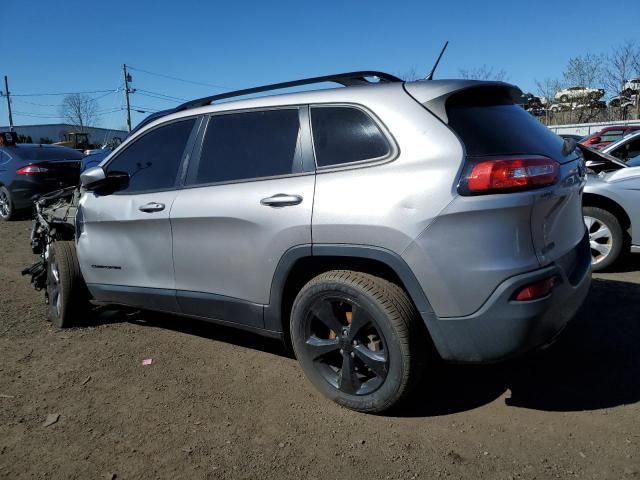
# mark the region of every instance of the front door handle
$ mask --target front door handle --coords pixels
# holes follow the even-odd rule
[[[161,211],[165,209],[165,205],[162,203],[154,202],[150,202],[146,204],[139,207],[139,210],[143,212],[150,213],[157,212]]]
[[[270,197],[265,198],[260,201],[262,205],[274,207],[279,207],[297,205],[301,203],[303,199],[303,197],[299,195],[277,194]]]

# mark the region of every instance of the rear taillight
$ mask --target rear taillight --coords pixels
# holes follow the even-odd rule
[[[559,174],[559,164],[550,158],[539,156],[525,156],[516,158],[506,158],[478,161],[469,165],[459,185],[459,192],[464,195],[474,195],[488,193],[501,193],[509,191],[524,190],[552,185],[557,182]]]
[[[514,296],[514,300],[519,301],[526,301],[539,299],[545,297],[550,294],[554,287],[559,283],[559,279],[556,275],[555,276],[530,284],[518,290]]]
[[[39,175],[48,172],[48,168],[31,165],[29,165],[16,170],[17,175],[21,175],[28,176]]]

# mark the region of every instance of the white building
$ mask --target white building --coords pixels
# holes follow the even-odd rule
[[[126,131],[100,128],[96,127],[85,127],[81,130],[73,125],[60,123],[56,124],[51,124],[14,126],[14,131],[19,135],[30,136],[34,143],[41,143],[41,141],[47,139],[56,142],[65,140],[64,134],[81,131],[89,135],[89,142],[95,144],[103,144],[108,142],[115,137],[119,137],[123,141],[128,134]],[[9,126],[0,126],[0,131],[9,131]]]

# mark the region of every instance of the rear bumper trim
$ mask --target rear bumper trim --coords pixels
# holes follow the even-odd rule
[[[591,283],[590,253],[587,234],[568,255],[573,257],[572,271],[566,271],[560,266],[567,263],[560,261],[547,267],[510,278],[501,284],[478,311],[468,316],[441,318],[435,321],[437,331],[434,336],[434,342],[442,358],[449,361],[463,363],[488,363],[503,360],[549,344],[573,317],[585,299]],[[513,301],[513,294],[521,287],[557,274],[561,280],[549,295],[540,299],[528,301]]]

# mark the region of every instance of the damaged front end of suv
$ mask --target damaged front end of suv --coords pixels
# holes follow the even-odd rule
[[[55,241],[73,241],[75,237],[75,229],[76,216],[80,194],[80,189],[77,185],[53,192],[42,196],[34,203],[35,213],[31,234],[31,247],[33,253],[41,257],[38,261],[22,271],[22,275],[30,275],[32,284],[37,291],[47,288],[47,263],[49,252],[49,248]]]

